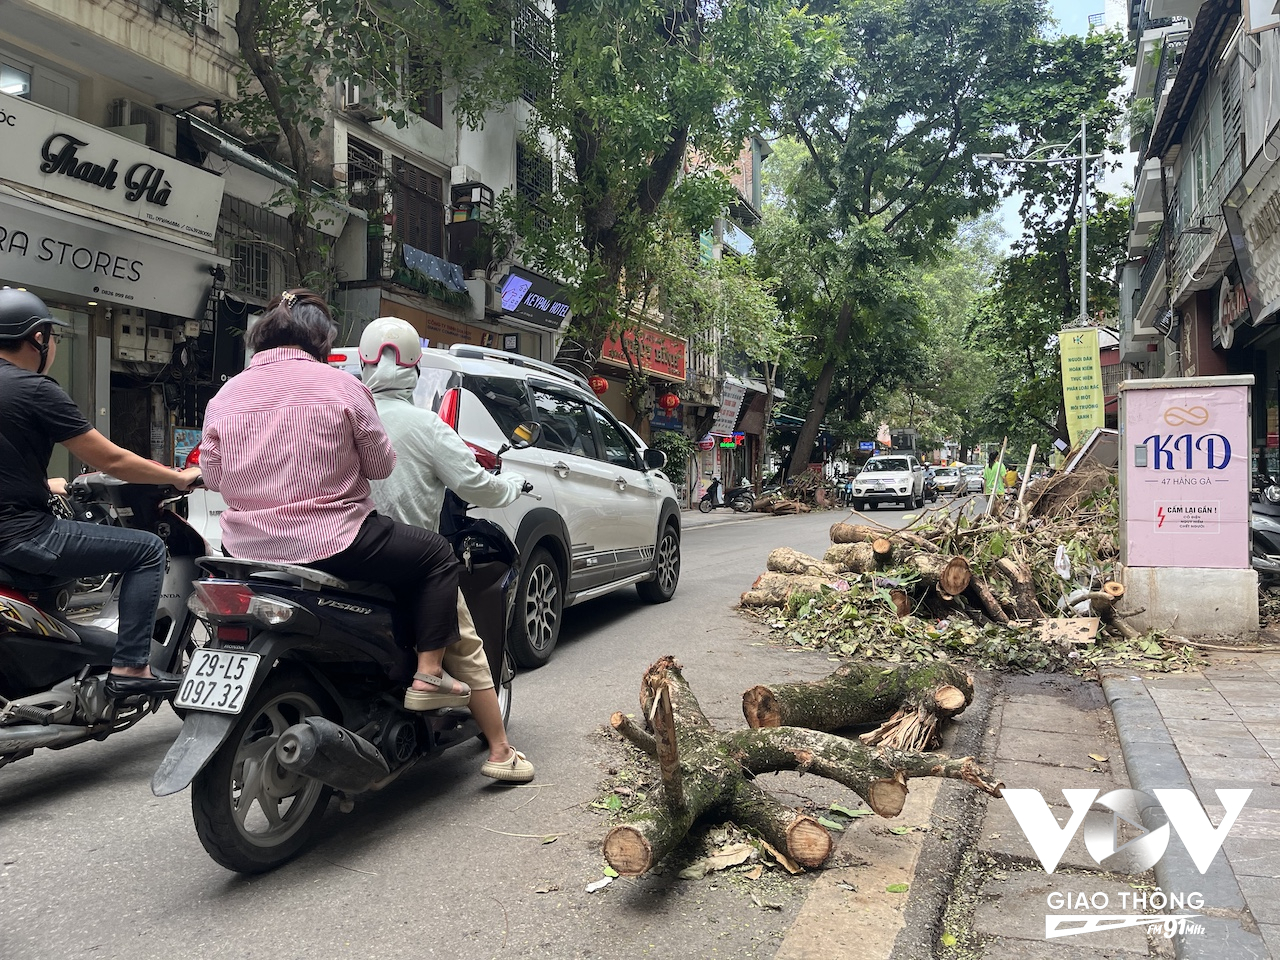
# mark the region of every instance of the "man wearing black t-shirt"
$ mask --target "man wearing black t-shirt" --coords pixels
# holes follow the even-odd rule
[[[185,491],[200,474],[197,468],[177,472],[142,458],[110,442],[90,425],[58,383],[43,374],[55,357],[64,322],[53,317],[41,299],[26,291],[0,287],[0,566],[37,575],[56,574],[69,579],[121,572],[119,633],[106,687],[108,697],[169,694],[177,690],[179,678],[152,674],[148,662],[155,615],[165,570],[166,554],[163,542],[150,532],[56,519],[48,506],[50,492],[65,493],[65,479],[45,479],[55,442],[92,467],[129,482],[170,484]]]

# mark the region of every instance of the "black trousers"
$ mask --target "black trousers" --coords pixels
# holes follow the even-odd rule
[[[406,639],[412,638],[418,652],[441,649],[459,640],[457,612],[459,564],[449,543],[434,531],[393,521],[374,512],[366,518],[356,538],[349,547],[334,556],[307,564],[342,578],[385,583],[396,597],[398,622]]]

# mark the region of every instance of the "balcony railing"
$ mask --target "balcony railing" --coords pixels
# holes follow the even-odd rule
[[[1165,36],[1161,45],[1160,60],[1156,78],[1155,95],[1158,104],[1165,93],[1167,84],[1175,78],[1182,61],[1190,34],[1190,30],[1169,33]]]
[[[1148,255],[1140,276],[1139,282],[1133,296],[1131,315],[1136,319],[1165,259],[1164,231],[1166,226],[1162,224],[1156,232],[1148,249]]]
[[[1172,266],[1175,287],[1180,285],[1200,264],[1207,250],[1216,245],[1218,238],[1212,228],[1220,224],[1222,201],[1242,176],[1242,160],[1238,137],[1231,142],[1224,158],[1205,191],[1187,217],[1178,206],[1171,210],[1169,219],[1177,233],[1177,241]],[[1189,227],[1210,227],[1210,233],[1187,233]],[[1182,175],[1192,176],[1193,172],[1188,170]]]

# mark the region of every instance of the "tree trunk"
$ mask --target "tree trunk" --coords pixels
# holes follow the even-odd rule
[[[750,589],[740,595],[740,604],[745,607],[766,607],[785,606],[792,595],[799,592],[818,593],[825,587],[831,587],[835,578],[789,574],[766,571],[757,578]]]
[[[809,408],[793,449],[788,477],[795,476],[808,470],[809,459],[826,411],[830,392],[838,364],[836,357],[828,356],[821,369]],[[830,343],[838,345],[844,343],[848,336],[852,321],[853,303],[847,300],[841,307],[837,322]]]
[[[915,709],[918,704],[939,702],[938,710],[951,710],[946,716],[958,715],[973,699],[973,682],[969,675],[950,663],[934,663],[921,666],[900,666],[886,671],[883,666],[863,663],[846,663],[823,680],[770,686],[758,685],[743,693],[743,713],[750,727],[794,726],[826,731],[879,721],[905,706]]]
[[[1018,619],[1043,619],[1045,615],[1036,598],[1033,577],[1028,569],[1006,557],[995,562],[994,569],[1009,582],[1011,596]]]
[[[781,547],[775,549],[768,555],[766,567],[768,571],[783,573],[835,578],[840,574],[833,565],[816,559],[791,548]]]
[[[852,543],[836,544],[829,548],[824,555],[823,561],[838,571],[863,573],[876,569],[877,564],[875,551],[870,543]]]
[[[700,816],[728,814],[802,866],[821,866],[832,850],[831,836],[819,822],[772,799],[753,779],[764,773],[789,770],[813,773],[848,787],[881,816],[891,817],[901,813],[910,777],[934,776],[963,780],[996,797],[1001,786],[969,758],[952,759],[928,753],[904,753],[885,746],[873,748],[820,731],[788,726],[721,733],[709,723],[674,658],[664,656],[648,669],[641,684],[641,714],[650,717],[657,697],[659,710],[670,709],[672,737],[678,752],[678,770],[662,774],[664,781],[678,773],[683,804],[671,805],[669,788],[652,792],[628,816],[628,821],[609,830],[603,842],[604,859],[622,876],[637,876],[647,871],[673,850]],[[661,736],[649,736],[620,714],[614,714],[613,726],[651,755],[662,757]],[[946,685],[934,684],[931,689],[939,696]]]

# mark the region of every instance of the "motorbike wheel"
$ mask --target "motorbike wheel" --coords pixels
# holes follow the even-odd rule
[[[317,832],[333,789],[314,779],[284,770],[274,760],[274,745],[287,728],[308,716],[324,715],[325,696],[317,684],[307,677],[275,671],[245,708],[225,742],[192,783],[192,811],[197,834],[208,855],[227,869],[243,873],[261,873],[290,861],[307,846]]]
[[[743,513],[750,513],[754,504],[754,500],[746,497],[739,497],[731,502],[732,509],[736,512]]]
[[[524,565],[517,590],[515,621],[509,641],[509,650],[517,665],[527,669],[534,669],[545,664],[550,657],[558,639],[564,600],[560,571],[550,553],[544,547],[538,547],[530,555]]]
[[[699,501],[698,508],[700,512],[706,514],[711,513],[714,508],[714,506],[710,498],[705,497]]]
[[[669,524],[665,527],[656,548],[655,564],[656,574],[653,580],[636,583],[637,592],[641,599],[649,603],[663,603],[672,599],[677,587],[679,579],[681,558],[679,537],[675,527]]]

